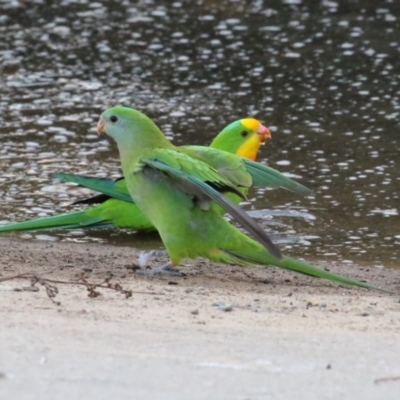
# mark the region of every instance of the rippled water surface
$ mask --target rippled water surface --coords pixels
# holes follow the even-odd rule
[[[270,229],[290,255],[398,268],[400,254],[399,175],[400,119],[400,7],[395,1],[306,1],[298,0],[264,1],[191,0],[181,1],[88,1],[84,0],[34,1],[0,0],[0,119],[1,123],[0,166],[0,222],[15,221],[67,210],[66,205],[89,192],[51,179],[47,175],[59,170],[103,176],[120,176],[117,149],[107,138],[98,138],[94,130],[100,112],[109,105],[122,104],[138,108],[152,117],[176,144],[208,144],[211,138],[230,121],[247,116],[255,116],[271,127],[273,138],[262,150],[259,159],[299,180],[314,190],[315,196],[304,198],[282,191],[255,191],[250,195],[251,203],[246,206],[265,228]],[[108,242],[142,247],[159,245],[155,236],[140,237],[126,232],[104,231],[29,234],[42,239]]]

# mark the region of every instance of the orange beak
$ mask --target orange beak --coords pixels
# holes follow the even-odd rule
[[[260,139],[260,141],[263,145],[267,140],[271,139],[271,135],[270,130],[266,127],[262,125],[261,124],[257,130],[257,133]]]
[[[97,125],[96,129],[99,136],[103,133],[104,133],[104,129],[105,125],[104,121],[100,116],[100,118]]]

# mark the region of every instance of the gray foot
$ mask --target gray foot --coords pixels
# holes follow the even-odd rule
[[[138,260],[138,264],[141,268],[145,268],[147,265],[149,258],[154,257],[159,257],[168,256],[168,254],[166,250],[147,250],[149,251],[144,251],[140,253]]]
[[[155,275],[178,276],[185,276],[185,274],[181,273],[179,270],[172,268],[172,264],[170,262],[160,267],[159,267],[151,269],[142,269],[136,270],[136,274],[151,276]]]

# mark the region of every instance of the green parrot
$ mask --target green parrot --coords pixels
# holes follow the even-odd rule
[[[76,211],[0,226],[0,232],[35,230],[90,228],[97,228],[110,227],[127,228],[138,231],[143,230],[149,231],[154,229],[153,225],[140,211],[137,206],[133,204],[124,179],[113,180],[104,178],[78,176],[73,174],[59,173],[51,176],[79,184],[103,193],[84,200],[78,201],[73,204],[98,204],[84,210]],[[277,171],[265,165],[254,162],[261,145],[271,138],[270,131],[257,120],[252,118],[245,118],[231,123],[220,132],[210,145],[210,147],[231,152],[246,158],[246,168],[252,173],[254,186],[282,187],[300,194],[310,194],[309,189],[286,177]],[[200,148],[196,146],[182,146],[187,149],[199,149],[199,151],[213,151],[206,148]],[[230,194],[232,200],[239,202],[242,197]],[[220,156],[219,151],[216,156]]]
[[[223,194],[232,192],[241,197],[240,187],[249,187],[252,183],[251,175],[243,167],[242,159],[234,154],[223,152],[216,163],[215,156],[209,157],[209,153],[196,149],[178,148],[169,141],[151,119],[134,109],[119,106],[103,111],[97,126],[98,134],[105,133],[115,140],[119,150],[123,173],[129,193],[134,202],[147,217],[158,231],[171,261],[162,268],[170,268],[179,264],[182,258],[206,257],[212,261],[247,266],[256,264],[261,265],[271,265],[341,283],[373,289],[371,285],[320,269],[309,264],[282,255],[263,230],[243,211]],[[256,240],[250,238],[227,221],[216,208],[216,203],[233,216]],[[229,172],[224,176],[217,171],[216,165]],[[220,152],[214,149],[213,153]]]

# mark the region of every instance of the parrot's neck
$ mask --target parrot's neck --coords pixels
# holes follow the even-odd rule
[[[226,151],[234,154],[236,151],[238,147],[237,143],[225,138],[225,137],[219,135],[210,143],[209,147]]]
[[[121,159],[122,169],[125,170],[136,164],[145,153],[158,148],[163,148],[170,149],[176,147],[164,137],[161,133],[157,135],[146,134],[136,135],[125,135],[118,140],[117,143]]]

